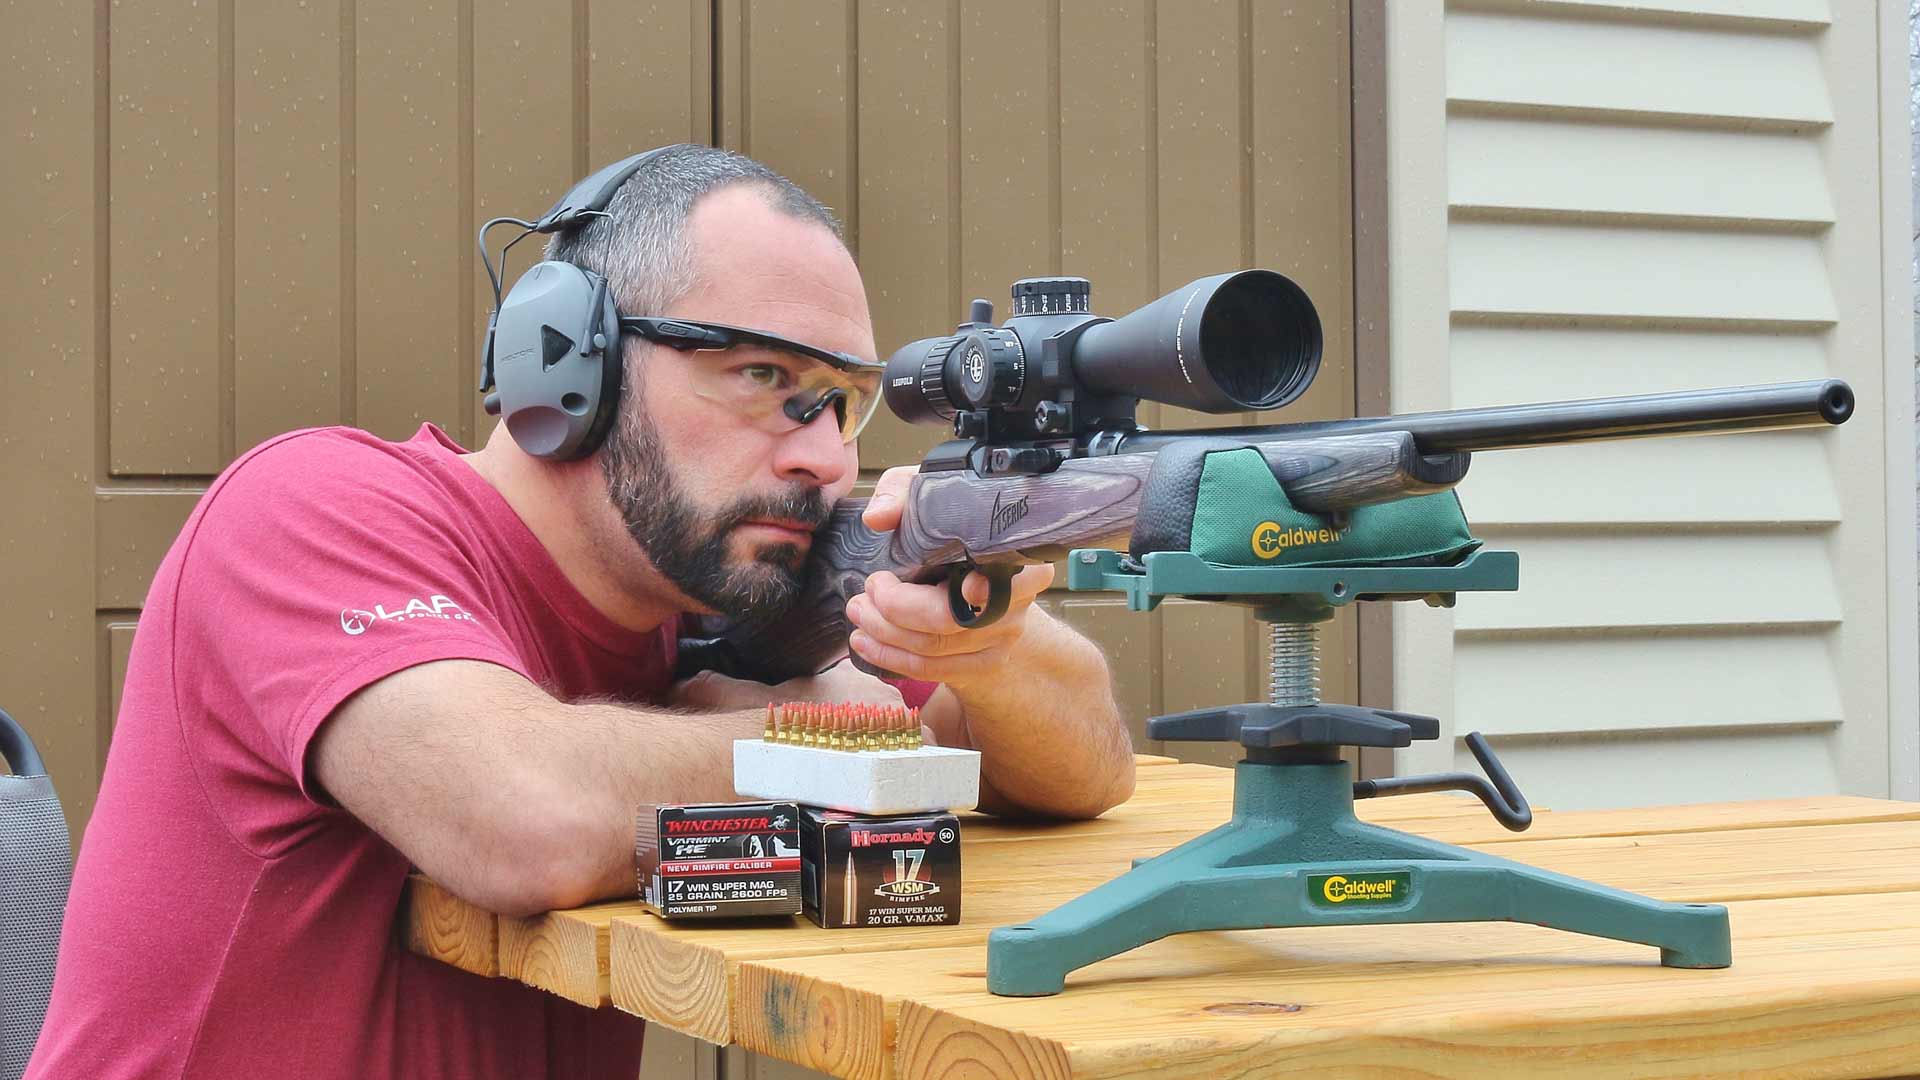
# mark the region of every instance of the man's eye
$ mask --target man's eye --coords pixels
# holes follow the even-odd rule
[[[747,365],[740,370],[743,378],[756,389],[775,390],[785,388],[788,373],[776,365],[768,364]]]

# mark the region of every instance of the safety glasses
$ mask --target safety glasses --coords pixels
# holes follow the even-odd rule
[[[835,410],[843,441],[851,444],[871,418],[880,402],[883,364],[848,354],[826,350],[766,332],[720,324],[643,316],[621,316],[620,327],[657,344],[683,351],[724,351],[745,345],[773,351],[775,357],[741,356],[738,361],[696,366],[691,386],[700,396],[730,409],[761,428],[779,433],[810,423],[829,407]]]

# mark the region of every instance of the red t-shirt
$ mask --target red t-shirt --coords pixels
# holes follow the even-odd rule
[[[140,620],[105,775],[75,872],[50,1006],[29,1077],[498,1077],[636,1075],[643,1023],[614,1009],[589,1010],[507,979],[485,979],[411,954],[393,933],[408,860],[348,813],[316,800],[304,785],[307,748],[323,720],[353,692],[407,666],[450,657],[488,661],[515,670],[566,700],[588,696],[657,701],[671,682],[675,624],[636,633],[607,620],[577,592],[499,493],[456,456],[461,449],[430,424],[404,444],[341,428],[296,432],[261,445],[228,468],[201,501],[159,569]]]

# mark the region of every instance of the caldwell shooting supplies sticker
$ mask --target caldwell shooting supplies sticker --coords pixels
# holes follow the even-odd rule
[[[1403,871],[1388,873],[1365,873],[1312,875],[1308,877],[1307,891],[1309,902],[1318,907],[1357,907],[1396,904],[1406,901],[1410,895],[1411,873]]]

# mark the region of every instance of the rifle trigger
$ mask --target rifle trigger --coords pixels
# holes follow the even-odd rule
[[[999,620],[1006,612],[1010,604],[1012,579],[1019,567],[1006,566],[974,567],[962,564],[950,567],[947,581],[950,612],[958,625],[967,629],[983,628]],[[976,611],[965,597],[962,586],[967,575],[971,569],[977,569],[989,582],[989,596],[985,607]]]

